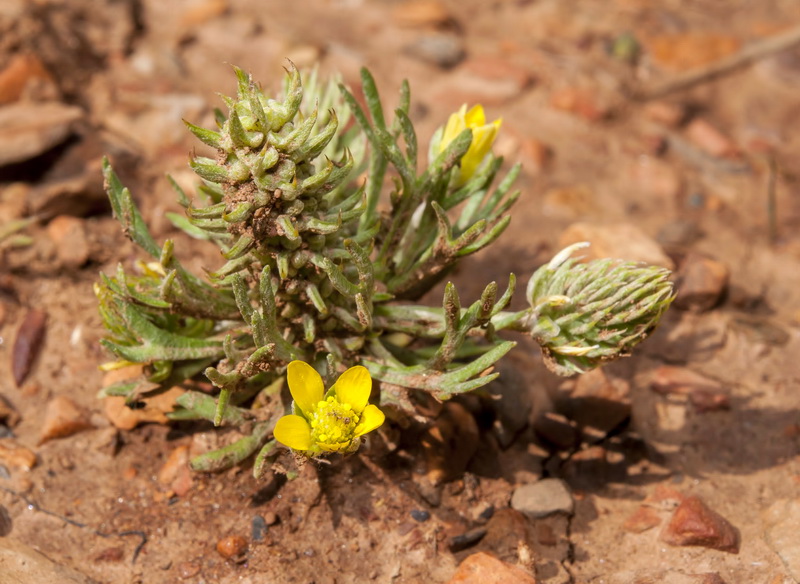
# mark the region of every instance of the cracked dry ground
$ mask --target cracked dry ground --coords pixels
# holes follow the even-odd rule
[[[459,1],[315,0],[293,4],[256,0],[3,1],[0,10],[0,225],[32,215],[31,242],[2,240],[0,250],[0,582],[340,582],[744,583],[786,584],[800,580],[800,369],[798,137],[800,49],[791,48],[659,99],[635,100],[629,88],[649,87],[735,55],[744,48],[790,31],[800,23],[800,7],[795,0],[751,2],[616,0]],[[502,400],[472,397],[424,412],[433,420],[428,432],[413,437],[389,425],[359,455],[324,466],[307,465],[297,480],[254,481],[247,466],[216,475],[189,474],[186,457],[232,438],[200,426],[148,422],[128,431],[111,404],[98,401],[101,327],[91,287],[98,274],[140,258],[111,218],[101,187],[99,156],[109,153],[160,239],[176,236],[164,212],[179,209],[162,173],[191,186],[185,156],[195,146],[179,119],[209,124],[218,91],[234,91],[230,62],[249,70],[267,86],[277,87],[286,56],[302,67],[319,62],[322,72],[340,71],[352,85],[362,64],[371,67],[390,106],[402,78],[410,79],[418,134],[427,138],[461,102],[483,102],[491,119],[505,119],[497,151],[526,165],[511,226],[492,249],[466,260],[452,277],[466,302],[476,298],[487,281],[527,276],[565,243],[590,238],[596,253],[658,263],[676,269],[679,297],[658,331],[632,357],[581,378],[564,380],[547,373],[533,344],[521,338],[492,391]],[[26,319],[44,333],[42,346],[22,387],[15,387],[10,363],[15,336]],[[219,262],[205,249],[179,239],[179,254],[196,270]],[[426,300],[438,305],[441,288]]]

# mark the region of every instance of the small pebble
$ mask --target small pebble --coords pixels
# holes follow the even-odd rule
[[[59,394],[47,403],[44,418],[42,423],[39,444],[55,439],[64,438],[93,427],[85,410],[79,406],[70,398]]]
[[[31,470],[37,464],[37,458],[35,453],[28,449],[18,444],[11,439],[5,438],[0,441],[0,463],[4,464],[6,467],[17,468],[27,471]]]
[[[244,560],[248,545],[247,540],[241,536],[235,535],[223,538],[217,542],[216,546],[217,552],[226,559],[231,560],[238,563]]]
[[[661,101],[653,101],[646,104],[643,109],[645,116],[651,120],[660,124],[673,128],[680,126],[687,117],[687,110],[685,106],[677,103]]]
[[[82,219],[66,215],[58,215],[47,225],[47,234],[55,245],[57,255],[60,265],[68,269],[77,269],[88,261],[90,255],[90,251],[85,224]]]
[[[461,563],[448,584],[501,584],[505,583],[526,584],[536,584],[537,579],[521,568],[505,562],[485,552],[479,552],[471,555]]]
[[[424,27],[440,27],[445,25],[452,20],[452,17],[444,4],[438,0],[410,0],[399,4],[393,9],[392,14],[393,21],[400,26],[413,28]]]
[[[191,472],[189,465],[190,454],[188,445],[181,445],[173,450],[160,470],[157,476],[159,482],[164,485],[168,485],[176,495],[183,496],[191,489],[193,482]]]
[[[669,545],[678,546],[699,546],[735,554],[739,554],[740,540],[739,531],[724,518],[709,508],[702,500],[695,496],[689,496],[677,507],[669,523],[661,534],[660,539]]]
[[[547,478],[536,482],[518,487],[512,495],[511,507],[535,519],[542,518],[557,513],[573,514],[574,502],[571,494],[565,482],[559,479]]]
[[[478,521],[483,523],[489,521],[493,516],[495,512],[495,508],[492,504],[483,509],[480,513],[477,518]]]
[[[657,511],[651,507],[642,505],[625,520],[622,528],[631,533],[641,533],[650,529],[660,524],[661,520]]]
[[[117,546],[108,548],[101,551],[92,558],[95,563],[104,562],[114,563],[122,560],[124,556],[124,550],[120,547]]]
[[[255,542],[259,542],[264,540],[269,528],[265,519],[260,515],[256,515],[252,518],[251,525],[251,539]]]
[[[731,156],[737,153],[737,147],[729,138],[718,129],[706,120],[698,117],[688,124],[686,131],[687,138],[706,153],[716,157],[720,157]]]
[[[487,531],[485,528],[478,528],[450,538],[448,545],[451,552],[455,553],[471,547],[477,543],[486,535]]]
[[[422,61],[444,68],[449,68],[453,67],[461,61],[465,55],[463,41],[455,35],[443,33],[434,33],[421,36],[415,40],[412,44],[407,45],[404,50],[408,54]]]
[[[265,521],[266,525],[271,526],[275,525],[279,522],[279,518],[277,514],[271,511],[267,511],[269,512],[265,512],[263,516]]]
[[[413,509],[410,513],[411,517],[416,521],[420,522],[424,522],[430,519],[430,513],[426,510]]]
[[[676,287],[678,294],[675,303],[676,307],[697,312],[707,311],[715,307],[724,295],[728,286],[730,271],[727,265],[713,258],[692,251],[684,260],[676,274]]]
[[[177,566],[179,577],[182,579],[186,579],[191,578],[195,576],[200,573],[201,567],[195,563],[186,561],[181,563]]]

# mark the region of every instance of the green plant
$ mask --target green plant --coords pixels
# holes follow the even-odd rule
[[[561,375],[584,371],[626,353],[650,333],[673,298],[668,270],[610,260],[579,263],[568,257],[579,245],[566,249],[531,276],[526,295],[531,307],[517,312],[505,312],[515,288],[514,274],[503,291],[492,281],[477,300],[463,308],[454,284],[447,283],[441,308],[415,303],[462,258],[493,243],[511,221],[508,211],[520,194],[510,189],[521,168],[517,164],[493,187],[503,161],[490,152],[500,122],[485,124],[482,108],[462,109],[432,139],[427,166],[418,169],[418,139],[409,115],[410,88],[404,83],[392,123],[387,122],[372,75],[361,71],[366,112],[352,93],[340,84],[321,85],[313,75],[305,85],[318,104],[309,108],[298,71],[290,69],[281,100],[270,99],[243,71],[237,69],[238,97],[224,99],[228,113],[216,112],[216,131],[186,124],[195,136],[216,151],[215,158],[195,157],[189,162],[201,180],[196,204],[173,182],[186,216],[170,215],[174,224],[191,236],[218,246],[226,262],[202,279],[188,272],[173,255],[173,240],[157,245],[132,199],[106,161],[103,167],[113,210],[129,237],[154,259],[133,276],[120,266],[114,276],[102,275],[96,289],[108,335],[102,344],[122,361],[145,364],[143,377],[106,388],[103,395],[123,395],[131,403],[203,373],[219,391],[217,396],[191,390],[182,396],[172,419],[210,419],[217,425],[243,426],[250,431],[239,443],[192,461],[196,469],[215,470],[235,463],[261,449],[256,466],[257,475],[277,446],[269,436],[286,409],[279,398],[287,365],[296,360],[310,363],[330,381],[348,365],[362,364],[379,384],[379,406],[398,412],[413,412],[411,393],[426,392],[441,400],[482,387],[498,376],[489,369],[516,344],[497,335],[502,329],[528,332],[541,344],[549,367]]]

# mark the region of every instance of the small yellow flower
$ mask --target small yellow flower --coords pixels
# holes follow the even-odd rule
[[[447,147],[463,130],[468,129],[472,131],[473,138],[469,148],[462,158],[460,164],[460,174],[458,184],[462,185],[472,177],[491,149],[503,119],[498,119],[487,125],[485,115],[482,105],[475,105],[468,111],[465,103],[457,112],[451,115],[444,130],[439,147],[440,152],[444,151]]]
[[[359,437],[383,425],[385,415],[376,405],[367,404],[372,387],[372,382],[369,372],[362,366],[351,367],[342,374],[326,394],[322,378],[313,367],[302,361],[293,361],[288,365],[287,378],[290,392],[294,401],[293,408],[294,414],[284,416],[278,421],[273,433],[276,440],[293,449],[312,456],[325,452],[354,452],[359,447]]]

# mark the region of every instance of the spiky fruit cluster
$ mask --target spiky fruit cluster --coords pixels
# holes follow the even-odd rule
[[[609,259],[581,263],[569,257],[570,253],[589,244],[576,244],[562,251],[546,266],[539,269],[529,281],[527,296],[532,309],[530,316],[532,337],[541,345],[548,368],[562,375],[570,375],[587,371],[605,362],[630,354],[630,350],[653,331],[663,313],[673,300],[673,285],[669,279],[670,273],[668,269]]]
[[[327,122],[317,131],[318,109],[305,116],[300,110],[303,93],[299,71],[291,69],[286,95],[282,101],[268,99],[244,72],[237,69],[238,99],[225,98],[229,110],[226,117],[218,115],[219,131],[208,130],[186,123],[197,138],[218,151],[215,159],[195,157],[190,166],[206,181],[205,190],[213,204],[202,208],[187,207],[188,220],[222,245],[226,264],[210,275],[216,284],[232,284],[237,273],[255,279],[266,277],[276,299],[276,317],[293,330],[293,337],[310,345],[317,339],[317,330],[363,332],[371,317],[372,278],[367,253],[373,231],[368,229],[357,232],[358,220],[364,209],[363,191],[346,192],[343,188],[353,168],[355,160],[347,149],[338,161],[328,159],[321,165],[315,159],[331,144],[339,124],[334,110],[329,110]],[[349,276],[357,276],[359,284],[351,283]]]

